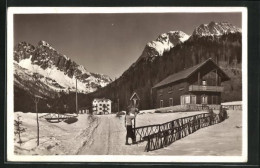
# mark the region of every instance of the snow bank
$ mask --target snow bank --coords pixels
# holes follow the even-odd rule
[[[36,117],[36,113],[29,113],[15,112],[15,120],[19,114],[21,121],[23,122],[22,127],[26,128],[25,132],[21,134],[21,139],[23,143],[21,145],[18,143],[18,136],[15,136],[14,143],[15,141],[15,154],[30,155],[54,155],[59,154],[57,155],[70,154],[76,154],[79,148],[81,148],[85,141],[89,139],[89,135],[93,132],[93,128],[96,124],[95,116],[92,118],[86,114],[78,116],[78,121],[74,123],[70,124],[63,122],[55,123],[51,123],[47,121],[43,118],[39,118],[40,131],[40,144],[41,145],[37,146],[37,136]],[[39,117],[47,114],[48,113],[39,114]]]
[[[138,127],[143,126],[156,124],[160,124],[174,120],[178,118],[180,118],[193,115],[204,113],[200,111],[190,112],[184,112],[166,113],[155,113],[151,111],[147,111],[147,113],[143,113],[143,115],[138,114],[136,118],[136,126]]]
[[[147,152],[147,155],[167,155],[190,156],[241,156],[242,152],[242,111],[228,110],[229,118],[223,122],[212,126],[201,129],[190,135],[182,139],[175,142],[169,146],[165,148],[161,149],[155,151]]]
[[[231,102],[226,102],[220,104],[222,105],[242,105],[242,101],[235,101]]]
[[[49,123],[44,119],[40,119],[40,146],[36,146],[36,113],[29,113],[15,112],[15,118],[19,114],[23,122],[23,126],[26,128],[26,132],[21,134],[21,138],[23,142],[20,146],[17,142],[17,135],[15,138],[15,154],[22,155],[153,155],[206,156],[236,156],[241,155],[242,145],[242,111],[228,110],[229,118],[223,122],[197,131],[194,133],[184,138],[177,141],[165,148],[149,152],[144,152],[146,142],[143,142],[136,145],[125,145],[125,139],[126,131],[124,117],[118,117],[114,114],[110,115],[96,116],[92,117],[86,114],[80,114],[78,117],[78,121],[72,124],[68,124],[63,122],[57,123]],[[136,127],[147,125],[160,124],[179,118],[202,113],[201,111],[193,112],[159,113],[153,113],[152,110],[144,110],[142,114],[138,114],[136,118]],[[39,114],[40,116],[45,114]]]

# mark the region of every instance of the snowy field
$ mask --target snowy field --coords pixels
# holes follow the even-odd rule
[[[21,134],[21,138],[23,142],[21,145],[17,143],[19,137],[15,136],[15,154],[24,155],[206,155],[217,156],[221,155],[230,156],[237,156],[241,155],[242,145],[242,112],[228,110],[229,119],[219,124],[198,130],[198,131],[182,139],[175,142],[166,148],[150,152],[144,152],[146,141],[135,145],[125,145],[125,140],[126,130],[124,126],[124,117],[116,117],[113,113],[112,115],[96,116],[92,117],[86,114],[82,114],[78,116],[78,121],[72,124],[68,124],[64,122],[56,123],[50,123],[43,119],[39,119],[40,123],[40,144],[37,148],[36,141],[36,114],[30,113],[15,112],[15,117],[20,114],[23,125],[27,131]],[[137,115],[136,125],[139,126],[154,124],[159,124],[183,117],[197,114],[203,112],[184,112],[180,113],[147,113]]]
[[[234,102],[229,102],[221,103],[221,105],[242,105],[242,101],[232,101]]]
[[[142,113],[137,115],[136,123],[136,127],[144,126],[147,125],[160,124],[168,122],[178,118],[180,118],[193,115],[204,113],[206,113],[206,111],[198,111],[196,112],[188,112],[170,113]]]

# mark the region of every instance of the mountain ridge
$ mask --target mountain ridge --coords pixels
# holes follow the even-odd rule
[[[19,66],[35,73],[39,73],[41,75],[45,78],[45,82],[47,81],[46,79],[51,79],[55,81],[61,86],[56,88],[57,91],[75,91],[75,87],[76,83],[75,80],[78,79],[78,91],[86,93],[92,92],[101,87],[105,86],[113,80],[106,75],[90,72],[88,72],[84,66],[78,64],[65,55],[61,54],[56,50],[48,43],[44,40],[39,41],[37,46],[33,46],[33,45],[26,42],[21,42],[16,45],[14,52],[14,60],[17,64],[15,67]]]
[[[202,24],[194,29],[192,36],[220,36],[226,33],[233,33],[240,32],[241,34],[241,29],[235,26],[228,22],[216,22],[212,21],[208,24]]]

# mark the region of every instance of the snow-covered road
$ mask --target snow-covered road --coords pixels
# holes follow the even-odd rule
[[[36,127],[35,114],[31,113],[15,113],[22,116],[23,125],[27,131],[20,136],[23,142],[21,145],[17,144],[17,136],[15,139],[15,153],[22,155],[95,155],[234,155],[240,155],[242,146],[242,133],[241,129],[242,125],[241,118],[241,111],[228,111],[230,118],[222,123],[202,129],[176,142],[165,148],[150,152],[144,152],[146,142],[133,145],[125,145],[126,129],[124,125],[124,117],[117,117],[113,114],[109,115],[90,116],[86,114],[82,114],[78,116],[78,121],[72,124],[68,124],[64,122],[56,123],[49,123],[44,119],[40,119],[40,146],[36,147]],[[162,123],[186,116],[198,114],[203,112],[183,112],[179,113],[161,113],[143,114],[137,115],[137,126],[156,124]]]
[[[135,152],[137,149],[140,153],[140,149],[138,150],[138,145],[133,145],[129,146],[125,145],[125,140],[126,130],[124,126],[124,117],[119,118],[114,115],[106,115],[104,116],[94,116],[98,119],[96,120],[97,126],[92,135],[92,140],[82,148],[80,150],[77,154],[84,155],[115,155],[130,154],[134,154],[133,148],[135,148]]]

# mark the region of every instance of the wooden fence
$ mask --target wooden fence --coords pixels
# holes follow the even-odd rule
[[[177,119],[166,123],[156,125],[152,125],[140,127],[135,128],[136,140],[138,142],[147,141],[147,145],[146,146],[145,151],[151,151],[159,149],[165,147],[182,138],[187,136],[188,135],[193,133],[199,129],[202,128],[222,122],[224,120],[223,117],[218,114],[208,113],[202,113],[204,114],[200,114],[186,117]]]
[[[226,108],[230,110],[242,110],[242,105],[222,105],[223,108]]]

